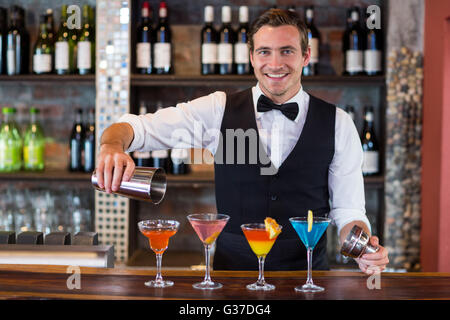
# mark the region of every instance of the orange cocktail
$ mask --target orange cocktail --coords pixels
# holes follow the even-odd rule
[[[271,249],[277,237],[277,236],[270,240],[269,234],[264,227],[264,225],[261,225],[262,229],[243,229],[243,232],[251,248],[257,257],[262,256],[266,256]]]
[[[161,273],[161,266],[162,256],[164,252],[168,247],[169,239],[171,237],[176,233],[179,227],[179,222],[172,220],[146,220],[138,222],[138,227],[142,234],[148,238],[151,249],[155,252],[156,256],[156,260],[157,272],[155,280],[145,282],[145,285],[151,287],[157,287],[159,288],[171,286],[174,284],[172,281],[163,280]]]

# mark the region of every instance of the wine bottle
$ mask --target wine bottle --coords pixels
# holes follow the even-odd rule
[[[188,149],[183,149],[175,148],[171,150],[172,172],[172,174],[176,175],[180,175],[187,174],[188,172],[188,163],[187,165],[189,153],[188,155]]]
[[[375,29],[377,28],[369,29],[367,26],[370,24],[366,23],[366,36],[364,56],[364,70],[365,74],[372,76],[382,74],[382,63],[383,41],[381,29]],[[370,15],[367,20],[371,19]]]
[[[44,170],[45,162],[44,164],[45,148],[45,138],[43,130],[37,118],[39,114],[39,110],[31,106],[30,111],[30,123],[25,132],[24,139],[23,155],[24,167],[25,170],[36,171],[40,171]]]
[[[85,134],[85,130],[84,126],[82,122],[82,109],[77,109],[75,122],[73,126],[70,138],[70,156],[69,171],[83,171],[82,160],[82,152],[83,142]]]
[[[310,54],[311,52],[309,64],[303,68],[303,76],[313,76],[319,74],[319,52],[320,38],[320,34],[314,23],[314,6],[308,6],[305,10],[305,20],[307,28],[308,38],[308,44],[310,48]]]
[[[239,11],[239,20],[240,24],[238,29],[236,33],[237,37],[236,42],[234,45],[234,53],[236,69],[236,73],[240,75],[252,73],[252,68],[250,62],[249,56],[248,39],[249,26],[248,21],[248,6],[240,6]]]
[[[151,16],[151,10],[150,5],[148,1],[144,1],[142,6],[141,13],[141,22],[137,29],[136,61],[136,67],[137,73],[144,74],[152,74],[152,45],[154,41],[154,33],[152,25]]]
[[[53,50],[53,46],[48,36],[47,23],[46,15],[41,15],[40,20],[40,29],[38,37],[34,48],[33,61],[33,72],[36,74],[48,74],[52,72],[53,58],[54,51]]]
[[[45,17],[47,28],[48,34],[48,38],[50,42],[50,43],[54,44],[54,35],[55,37],[54,23],[53,10],[50,8],[49,7],[46,11]]]
[[[55,69],[56,73],[61,75],[66,74],[71,74],[75,72],[74,55],[74,49],[76,45],[75,41],[72,37],[72,32],[68,29],[67,24],[67,5],[62,5],[61,12],[61,18],[60,25],[59,29],[55,38]]]
[[[135,162],[136,166],[141,167],[151,167],[152,165],[151,153],[148,151],[140,152],[142,151],[135,151],[132,156]],[[144,103],[141,103],[139,110],[139,115],[143,115],[147,114],[147,109]]]
[[[83,5],[83,28],[80,34],[78,43],[77,44],[77,66],[78,74],[83,75],[90,74],[94,74],[94,62],[92,59],[92,51],[94,47],[94,41],[95,43],[93,28],[90,22],[90,13],[91,11],[89,5]]]
[[[218,34],[216,30],[213,25],[214,19],[214,10],[213,6],[205,6],[204,11],[204,21],[205,23],[201,31],[201,74],[205,75],[218,73],[217,56],[217,50]]]
[[[159,20],[158,25],[156,29],[156,37],[154,47],[154,69],[157,74],[170,74],[174,72],[172,61],[172,53],[171,34],[171,30],[168,21],[167,4],[162,0],[159,7]]]
[[[16,108],[4,107],[2,111],[4,119],[0,128],[0,172],[12,172],[20,170],[22,161],[22,141],[18,126],[17,125],[14,118],[14,114],[16,113]]]
[[[235,42],[235,33],[232,27],[231,22],[231,6],[222,6],[222,25],[219,32],[218,57],[219,73],[223,75],[235,73],[233,60],[233,46]]]
[[[22,7],[14,6],[10,10],[10,17],[11,25],[8,31],[7,40],[7,59],[6,67],[8,75],[25,74],[29,72],[29,36],[25,26],[25,13]]]
[[[6,55],[7,35],[7,12],[5,8],[0,7],[0,74],[6,74]]]
[[[364,154],[363,167],[362,166],[363,175],[367,176],[370,175],[375,175],[379,173],[379,149],[377,141],[375,134],[374,125],[374,114],[372,106],[366,106],[364,110],[364,123],[362,132],[361,137],[361,141]]]
[[[92,172],[95,168],[95,109],[90,109],[88,113],[88,117],[87,122],[85,128],[85,133],[83,141],[82,156],[83,170],[86,172]]]
[[[364,32],[360,24],[360,11],[359,7],[354,7],[348,11],[347,22],[347,27],[345,31],[343,36],[344,70],[344,75],[359,75],[363,73],[364,37]]]

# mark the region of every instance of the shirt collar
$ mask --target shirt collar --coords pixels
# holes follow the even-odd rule
[[[295,102],[298,104],[299,108],[299,112],[297,116],[294,120],[294,122],[298,123],[300,117],[308,107],[309,98],[308,94],[304,91],[302,85],[297,93],[297,94],[287,101],[285,103]],[[257,103],[259,98],[263,93],[258,82],[252,89],[252,93],[253,97],[254,107],[256,118],[257,119],[261,118],[261,116],[265,113],[263,112],[258,112],[257,109]],[[272,111],[276,111],[280,112],[281,111],[275,110]]]

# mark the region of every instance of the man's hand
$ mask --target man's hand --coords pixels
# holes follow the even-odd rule
[[[117,191],[119,188],[121,181],[129,181],[134,172],[135,166],[134,162],[129,155],[124,152],[131,142],[134,136],[133,128],[128,123],[116,123],[107,128],[102,135],[100,150],[97,160],[97,166],[96,171],[99,187],[109,193]]]
[[[370,236],[369,242],[372,246],[380,248],[377,252],[373,253],[365,254],[359,258],[354,259],[358,264],[361,271],[369,275],[370,275],[382,272],[386,267],[389,262],[387,249],[379,245],[379,239],[375,236]]]

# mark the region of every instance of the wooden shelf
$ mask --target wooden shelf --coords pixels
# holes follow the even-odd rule
[[[23,171],[8,173],[0,173],[0,180],[27,180],[46,181],[50,180],[61,181],[90,181],[91,175],[90,173],[78,172],[72,172],[64,170],[45,170],[41,172]]]
[[[252,75],[195,75],[191,76],[175,75],[143,75],[133,74],[131,77],[131,86],[144,87],[150,86],[155,87],[178,86],[204,86],[208,87],[239,86],[250,86],[256,84],[256,78]],[[335,85],[379,86],[383,86],[385,83],[385,76],[342,76],[334,75],[326,76],[320,76],[302,77],[302,82],[305,86],[312,85]]]
[[[95,85],[95,75],[63,75],[49,74],[41,75],[29,74],[24,75],[15,75],[11,76],[5,75],[0,75],[0,82],[8,82],[31,83],[36,83],[40,84],[60,82],[69,82],[90,85]]]

